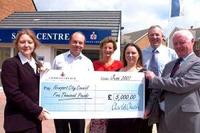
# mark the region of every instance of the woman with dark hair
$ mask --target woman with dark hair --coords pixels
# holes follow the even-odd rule
[[[28,29],[24,29],[26,30],[19,31],[15,40],[14,45],[18,52],[17,55],[4,61],[2,67],[1,77],[2,81],[3,89],[6,96],[6,104],[4,114],[4,128],[6,133],[42,133],[41,121],[47,119],[48,114],[43,108],[39,106],[39,73],[43,68],[41,64],[36,59],[35,49],[39,47],[39,42],[36,38],[34,32]]]
[[[148,121],[147,119],[133,118],[129,118],[125,119],[112,119],[108,121],[107,133],[145,133],[146,128],[148,128]],[[119,70],[119,71],[128,72],[142,72],[144,71],[142,57],[142,53],[140,49],[136,44],[132,43],[128,43],[124,48],[123,53],[123,61],[124,67]],[[145,102],[146,104],[149,97],[150,91],[149,93],[147,87],[145,90]]]
[[[123,60],[124,68],[123,68],[119,71],[137,71],[135,70],[139,71],[143,68],[142,55],[142,53],[139,47],[136,45],[132,43],[128,43],[124,48],[123,55]]]

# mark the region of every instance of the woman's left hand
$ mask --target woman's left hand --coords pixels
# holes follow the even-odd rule
[[[38,117],[39,120],[41,121],[51,119],[50,113],[46,110],[44,108]]]

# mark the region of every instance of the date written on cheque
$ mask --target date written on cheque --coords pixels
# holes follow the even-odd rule
[[[136,99],[136,94],[132,94],[126,93],[128,94],[120,93],[115,93],[113,96],[113,100],[116,101],[122,101],[129,100],[127,101],[132,100]]]

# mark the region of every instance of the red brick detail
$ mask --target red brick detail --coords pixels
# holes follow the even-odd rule
[[[36,10],[34,5],[33,0],[0,0],[0,21],[8,16],[14,12],[35,12]]]

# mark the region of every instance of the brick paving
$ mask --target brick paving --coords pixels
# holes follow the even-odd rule
[[[2,90],[0,90],[0,133],[4,133],[3,124],[3,118],[5,103],[5,96]],[[44,121],[42,122],[43,128],[43,133],[55,133],[54,124],[53,125],[53,120],[46,120],[48,121]]]
[[[4,119],[3,115],[5,103],[5,97],[3,92],[2,91],[1,89],[0,91],[0,133],[4,133],[3,124],[3,117]]]

